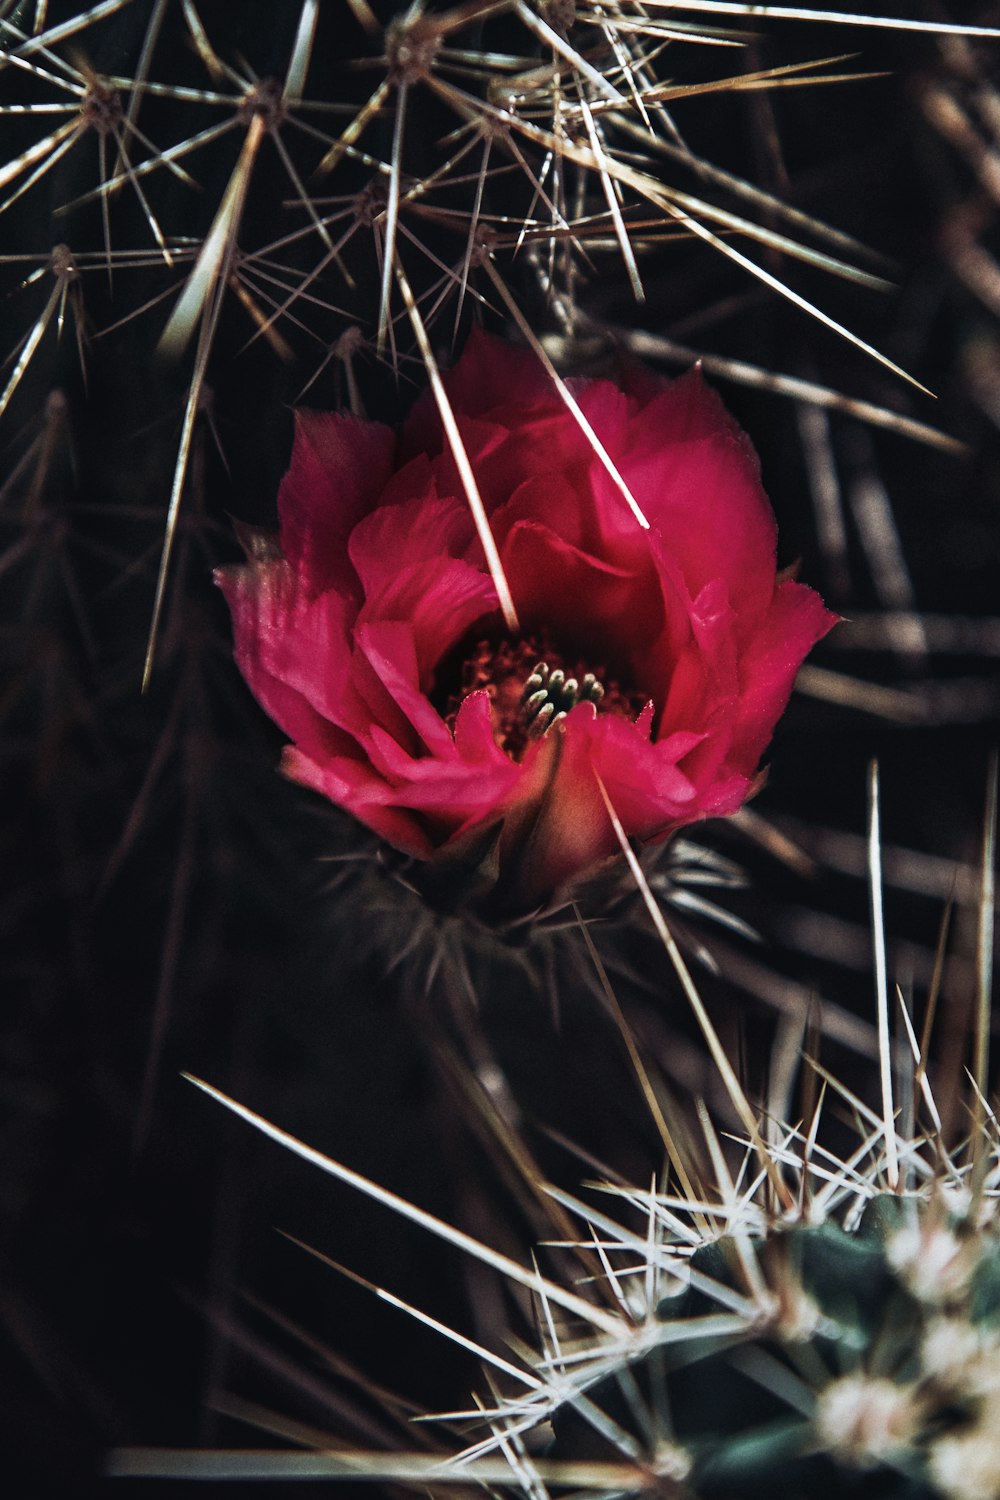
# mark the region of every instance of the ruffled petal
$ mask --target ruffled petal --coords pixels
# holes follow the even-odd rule
[[[365,599],[370,603],[398,580],[400,573],[424,562],[462,557],[468,546],[473,527],[468,505],[448,494],[439,496],[432,478],[429,489],[397,503],[382,505],[356,525],[350,535],[348,549],[351,562],[360,582]]]
[[[424,860],[432,853],[432,841],[416,816],[393,804],[393,791],[365,762],[344,757],[330,757],[317,761],[295,746],[287,746],[283,754],[282,771],[291,779],[316,791],[335,804],[349,810],[351,814],[400,851]]]
[[[696,368],[667,387],[641,411],[630,428],[628,448],[621,456],[620,469],[645,515],[658,530],[693,596],[714,579],[723,579],[744,635],[755,629],[769,605],[775,577],[777,531],[773,513],[760,481],[759,462],[747,437]],[[608,476],[595,475],[608,515],[621,501]]]
[[[232,614],[235,658],[252,691],[275,721],[298,742],[316,749],[319,744],[338,745],[333,727],[351,734],[364,730],[370,715],[354,689],[350,677],[352,650],[350,642],[351,607],[332,591],[315,598],[306,594],[287,561],[257,562],[217,570],[216,580],[227,600]]]
[[[654,693],[635,677],[635,665],[643,660],[650,637],[657,637],[665,628],[662,590],[648,553],[637,571],[609,563],[566,543],[545,525],[521,520],[510,530],[500,555],[524,628],[547,627],[557,643],[628,679],[628,686]]]
[[[315,593],[334,587],[349,591],[356,587],[347,558],[346,542],[355,525],[377,504],[393,470],[396,444],[393,430],[379,423],[365,421],[347,413],[323,413],[301,409],[296,414],[296,427],[290,466],[279,489],[278,502],[282,551],[306,587]]]
[[[558,771],[537,822],[525,859],[528,896],[538,899],[586,873],[615,853],[619,846],[600,791],[599,776],[628,834],[643,840],[660,835],[701,816],[694,787],[678,766],[671,751],[684,745],[652,744],[634,725],[615,715],[596,715],[587,705],[580,705],[567,716],[560,734],[561,757]]]
[[[394,579],[387,581],[381,593],[367,600],[358,618],[357,630],[379,620],[404,621],[411,633],[416,657],[417,682],[421,693],[430,694],[434,685],[434,670],[443,655],[447,654],[479,620],[497,613],[497,597],[494,585],[488,575],[462,561],[439,556],[417,566],[402,569]]]
[[[724,586],[719,579],[704,587],[690,606],[688,639],[676,652],[669,693],[662,709],[662,725],[705,733],[731,712],[739,696],[740,683],[737,653],[733,627],[735,617]]]
[[[457,753],[465,763],[474,766],[511,764],[510,759],[497,743],[494,734],[490,695],[484,690],[478,690],[467,695],[460,705],[455,719],[454,738]]]
[[[417,652],[412,626],[407,621],[372,621],[359,626],[355,632],[354,678],[371,707],[373,720],[394,734],[400,744],[416,753],[417,740],[422,744],[424,753],[449,755],[453,740],[445,723],[421,690]]]
[[[501,411],[515,402],[520,406],[545,405],[551,401],[552,384],[543,366],[530,349],[510,343],[475,328],[468,335],[461,357],[443,377],[448,398],[457,414],[474,418]],[[440,420],[433,395],[428,391],[417,400],[402,429],[402,451],[407,457],[418,452],[440,452],[442,437]]]
[[[839,617],[825,608],[818,594],[809,588],[794,581],[784,581],[775,591],[771,607],[763,624],[741,659],[742,693],[733,718],[732,733],[734,749],[731,758],[734,765],[749,775],[754,771],[773,733],[775,725],[787,703],[799,668],[810,649],[838,623]]]

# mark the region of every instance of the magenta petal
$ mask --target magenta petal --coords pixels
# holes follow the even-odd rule
[[[521,775],[520,768],[508,760],[506,766],[493,768],[485,774],[482,767],[470,766],[457,761],[447,765],[440,763],[422,767],[424,774],[395,790],[400,804],[433,818],[449,828],[448,838],[461,836],[471,827],[488,822],[493,815],[500,816]]]
[[[773,584],[777,533],[773,513],[761,484],[757,457],[748,439],[696,368],[669,386],[635,420],[631,444],[621,463],[622,471],[644,513],[659,532],[693,596],[717,577],[725,582],[730,599],[746,626],[752,626],[768,606]]]
[[[409,756],[390,735],[377,727],[372,729],[369,756],[379,772],[391,784],[393,803],[447,824],[458,838],[470,827],[500,816],[526,772],[499,749],[493,739],[490,723],[488,695],[484,692],[468,698],[459,715],[463,722],[450,756]],[[482,732],[488,734],[489,750]]]
[[[729,605],[721,582],[715,581],[704,588],[690,607],[690,637],[675,654],[669,693],[663,706],[662,720],[664,724],[704,734],[722,718],[729,717],[738,698],[740,682],[734,625],[734,613]]]
[[[400,713],[419,737],[430,754],[450,754],[453,742],[447,727],[420,688],[417,656],[412,627],[406,622],[379,621],[367,623],[358,627],[354,635],[361,654],[371,668],[382,691],[382,713],[373,705],[377,718],[389,728]],[[367,695],[372,686],[370,678],[362,689]]]
[[[368,600],[358,617],[357,630],[381,620],[405,622],[412,635],[417,667],[417,682],[422,693],[431,693],[434,683],[434,670],[442,656],[460,641],[474,623],[497,612],[496,590],[488,575],[462,561],[441,557],[410,568],[401,569],[380,595]]]
[[[677,762],[691,747],[694,735],[677,735],[651,744],[642,739],[625,721],[609,716],[597,722],[594,740],[594,762],[628,831],[644,838],[668,825],[686,821],[693,810],[697,791]]]
[[[748,775],[752,773],[772,736],[774,727],[790,696],[799,667],[808,652],[838,621],[839,617],[826,609],[815,591],[793,581],[785,581],[776,588],[771,608],[761,629],[750,644],[741,664],[744,686],[732,729],[734,743],[733,764]]]
[[[553,889],[581,875],[615,853],[619,846],[600,791],[599,776],[628,834],[643,840],[657,836],[703,815],[696,801],[696,790],[671,755],[671,746],[652,744],[627,721],[611,715],[596,715],[582,704],[568,716],[563,729],[559,771],[543,809],[532,841],[531,880],[541,888]]]
[[[510,533],[519,523],[537,527],[544,518],[544,525],[564,543],[614,565],[617,559],[602,548],[602,533],[595,509],[587,500],[587,476],[585,472],[562,468],[556,472],[537,471],[520,480],[503,504],[494,511],[490,518],[491,529],[501,553]]]
[[[325,413],[303,410],[296,413],[296,429],[290,467],[283,480],[278,495],[282,550],[306,586],[316,592],[335,586],[349,589],[353,582],[346,554],[346,542],[354,526],[374,507],[391,475],[396,444],[392,430],[378,423],[364,421],[346,413]]]
[[[305,596],[287,562],[256,563],[217,570],[216,577],[232,612],[235,659],[256,697],[280,726],[304,747],[317,749],[321,743],[331,749],[342,744],[337,730],[353,733],[367,722],[367,714],[348,681],[350,653],[343,602],[332,594],[313,601]]]
[[[653,724],[657,705],[650,699],[644,706],[634,722],[635,731],[646,739],[651,738]]]
[[[454,738],[457,751],[463,761],[470,764],[510,763],[508,758],[496,742],[493,732],[491,701],[488,693],[484,689],[469,694],[460,705],[455,721]]]
[[[337,805],[349,808],[352,814],[400,851],[425,859],[431,852],[430,840],[417,818],[391,804],[392,792],[364,763],[341,758],[327,758],[319,763],[305,755],[296,746],[287,746],[283,756],[282,769],[289,778],[315,790]]]
[[[387,784],[397,789],[408,783],[415,769],[422,767],[435,769],[446,763],[440,756],[427,756],[419,744],[413,753],[406,749],[395,735],[378,724],[372,724],[363,743],[364,750],[373,768]]]
[[[397,504],[384,504],[357,524],[351,533],[348,546],[350,558],[367,600],[376,598],[396,582],[401,571],[426,562],[462,557],[474,528],[467,503],[450,496],[423,493]]]
[[[533,628],[544,622],[556,639],[574,644],[596,663],[621,671],[641,661],[650,639],[663,632],[663,600],[659,582],[647,557],[645,571],[637,573],[604,561],[566,543],[546,526],[521,520],[512,529],[501,552],[504,568],[523,621]]]
[[[475,328],[470,332],[460,359],[443,377],[448,397],[456,413],[473,417],[489,414],[514,403],[522,406],[551,404],[553,392],[551,380],[535,354],[525,347],[514,345]],[[403,446],[406,453],[439,451],[441,440],[440,420],[431,392],[426,392],[415,405],[403,428]]]

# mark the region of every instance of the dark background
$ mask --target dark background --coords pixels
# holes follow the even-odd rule
[[[291,406],[350,319],[372,339],[378,275],[366,229],[349,247],[359,286],[344,313],[298,302],[287,362],[260,340],[235,297],[224,307],[209,367],[150,690],[138,692],[164,519],[191,362],[152,357],[174,296],[138,311],[183,277],[151,262],[149,228],[127,187],[113,201],[114,286],[102,270],[99,208],[58,209],[98,181],[93,131],[2,215],[4,381],[55,284],[45,262],[58,241],[79,255],[61,339],[53,317],[0,425],[3,688],[0,697],[4,1133],[0,1177],[0,1415],[16,1494],[89,1494],[112,1444],[241,1445],[273,1441],[231,1414],[242,1400],[365,1447],[420,1441],[323,1357],[325,1348],[427,1411],[467,1404],[476,1364],[277,1235],[293,1234],[437,1317],[489,1341],[524,1317],[483,1272],[249,1131],[179,1078],[182,1069],[206,1078],[318,1149],[520,1257],[543,1229],[475,1128],[431,1028],[458,1043],[448,977],[424,1000],[420,962],[392,969],[399,941],[421,914],[372,863],[368,838],[274,774],[281,738],[250,698],[230,661],[227,613],[211,582],[211,566],[237,557],[230,517],[268,525],[291,439]],[[883,78],[773,94],[712,95],[674,108],[692,148],[860,238],[892,262],[897,291],[882,296],[755,251],[766,265],[932,388],[933,403],[696,242],[662,243],[641,260],[649,300],[637,311],[613,255],[580,295],[590,317],[809,379],[933,424],[968,446],[960,457],[832,415],[827,432],[841,484],[885,486],[919,612],[977,620],[996,614],[1000,297],[987,272],[971,287],[968,249],[994,254],[996,207],[983,159],[928,119],[930,89],[961,103],[984,150],[995,146],[975,101],[1000,82],[997,46],[942,47],[927,37],[761,22],[749,57],[676,45],[663,74],[682,80],[848,52]],[[881,762],[885,841],[943,861],[899,862],[887,896],[894,973],[921,996],[952,865],[978,860],[987,763],[997,718],[996,639],[978,628],[964,654],[821,646],[815,665],[910,693],[918,707],[900,722],[856,688],[854,708],[799,693],[773,741],[770,783],[754,807],[818,856],[809,880],[728,828],[704,836],[751,871],[751,888],[719,898],[764,933],[760,948],[701,924],[697,937],[870,1021],[865,880],[823,832],[864,833],[868,759]],[[592,1170],[544,1133],[552,1128],[633,1180],[647,1181],[659,1154],[615,1030],[571,941],[473,961],[484,1035],[505,1067],[542,1169],[571,1188]],[[789,562],[847,616],[878,614],[887,604],[885,572],[849,517],[846,556],[823,547],[808,496],[817,466],[787,398],[719,384],[758,449]],[[674,1082],[718,1094],[662,954],[638,923],[600,939],[635,1030]],[[214,3],[199,12],[221,58],[265,78],[287,66],[298,6]],[[244,138],[239,128],[191,158],[198,194],[161,172],[143,181],[169,235],[205,235]],[[380,74],[347,70],[345,59],[378,53],[345,7],[323,4],[307,95],[361,103]],[[759,1090],[777,1002],[699,973],[722,1033]],[[151,9],[139,1],[55,48],[85,75],[133,70]],[[247,254],[303,222],[271,141],[264,141],[239,235]],[[398,382],[368,354],[356,363],[368,414],[394,421],[423,383],[419,364],[407,357]],[[138,122],[161,149],[228,112],[175,99],[147,99]],[[150,76],[200,88],[212,83],[170,6]],[[406,135],[411,170],[432,168],[451,118],[417,94]],[[65,96],[11,66],[0,72],[0,100],[21,105]],[[528,265],[506,264],[509,283],[539,330],[551,324]],[[5,161],[55,126],[51,117],[5,116]],[[320,408],[344,400],[343,368],[332,358],[307,395]],[[293,283],[316,263],[316,242],[302,239],[281,252]],[[828,1036],[824,1058],[864,1083],[869,1064]],[[970,984],[955,964],[949,1025],[960,1040]],[[321,192],[358,193],[367,173],[347,163]],[[969,892],[954,924],[958,960],[974,940]],[[407,242],[401,253],[418,288],[438,274]],[[588,343],[573,370],[610,369],[609,346]],[[461,243],[432,224],[426,241],[452,263]],[[1000,24],[996,6],[961,7],[961,20]],[[314,166],[319,147],[289,132],[295,160]],[[452,311],[433,330],[442,359],[449,357]],[[387,152],[390,125],[374,124],[368,149]],[[914,4],[885,12],[937,18],[938,9]],[[520,188],[504,178],[491,191],[512,205]],[[50,26],[73,13],[53,3]],[[345,299],[334,276],[322,295]]]

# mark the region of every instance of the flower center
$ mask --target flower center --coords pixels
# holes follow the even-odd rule
[[[479,640],[463,660],[458,674],[459,690],[448,695],[444,717],[452,730],[461,703],[473,692],[485,690],[491,699],[493,732],[497,744],[517,762],[533,741],[543,737],[579,703],[590,702],[596,712],[610,712],[633,720],[646,704],[647,694],[622,684],[603,664],[592,664],[559,651],[544,632],[515,642]]]
[[[597,708],[603,699],[605,690],[603,684],[593,672],[586,672],[580,681],[573,676],[568,677],[561,667],[552,668],[543,660],[536,664],[521,693],[521,713],[530,735],[543,735],[579,702],[590,701]]]

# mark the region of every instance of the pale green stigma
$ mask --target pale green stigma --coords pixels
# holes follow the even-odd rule
[[[524,686],[520,699],[522,720],[530,736],[539,738],[564,717],[578,703],[589,702],[597,707],[604,695],[604,687],[593,673],[586,673],[582,678],[568,677],[561,668],[550,669],[545,661],[541,661],[535,665]]]

